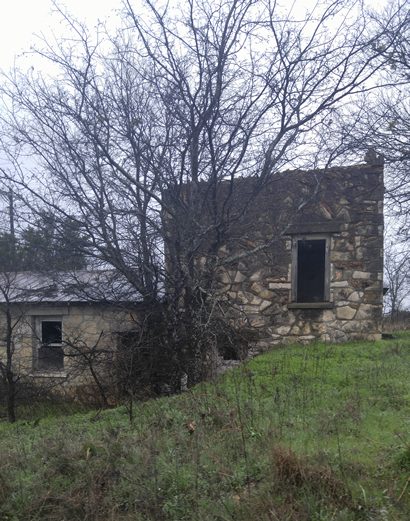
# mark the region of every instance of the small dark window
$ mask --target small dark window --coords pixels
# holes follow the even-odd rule
[[[62,344],[62,326],[61,321],[42,321],[41,326],[41,340],[42,344],[47,344],[45,345],[54,344]]]
[[[312,302],[321,302],[325,301],[325,283],[326,261],[326,239],[317,239],[313,240],[297,240],[297,302],[305,303]]]
[[[61,320],[41,320],[40,336],[40,346],[38,350],[38,370],[61,371],[64,367],[64,354],[62,346],[62,324]]]

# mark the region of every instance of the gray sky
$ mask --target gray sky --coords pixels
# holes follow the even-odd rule
[[[43,34],[47,37],[52,32],[57,35],[64,35],[64,29],[61,23],[59,15],[56,15],[52,0],[0,0],[1,11],[0,16],[0,69],[7,72],[14,65],[15,57],[30,49],[31,45],[35,43],[37,36]],[[110,17],[115,18],[114,10],[120,8],[121,0],[60,0],[58,5],[65,6],[67,11],[75,17],[86,22],[91,27],[97,24],[99,20],[103,21]],[[7,198],[0,194],[0,232],[8,228]],[[7,159],[0,154],[0,166],[8,169],[10,165]]]
[[[29,48],[36,38],[35,34],[50,34],[50,30],[60,35],[58,17],[53,16],[53,5],[51,0],[2,0],[0,4],[1,8],[0,23],[0,69],[7,70],[13,65],[14,56]],[[86,21],[88,25],[93,26],[100,20],[105,20],[114,9],[118,9],[120,5],[120,0],[65,0],[57,2],[61,5],[66,6],[67,10],[77,18]]]

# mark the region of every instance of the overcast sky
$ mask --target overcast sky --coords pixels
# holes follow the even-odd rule
[[[15,57],[28,50],[36,40],[36,35],[55,33],[59,35],[64,33],[59,16],[55,14],[52,0],[1,0],[0,4],[1,8],[0,17],[0,70],[7,71],[13,66]],[[109,18],[115,19],[115,10],[118,10],[121,4],[121,0],[59,0],[59,5],[65,6],[69,13],[78,19],[83,20],[91,27],[96,25],[99,20],[103,21]],[[0,231],[8,228],[7,215],[4,214],[7,206],[7,199],[0,194]],[[8,160],[0,155],[0,167],[9,168]]]
[[[53,16],[53,5],[52,0],[3,0],[1,4],[0,25],[0,69],[7,70],[13,65],[14,56],[29,48],[36,38],[35,34],[49,34],[52,29],[56,34],[60,33],[58,26],[58,17]],[[58,3],[65,6],[69,12],[79,19],[84,20],[91,26],[95,25],[98,21],[107,19],[111,12],[120,7],[120,0],[63,0]]]

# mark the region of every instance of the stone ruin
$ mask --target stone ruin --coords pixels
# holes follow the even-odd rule
[[[218,274],[218,290],[221,298],[234,310],[238,320],[246,323],[258,332],[258,349],[281,343],[319,341],[338,342],[358,339],[375,340],[381,338],[383,282],[383,166],[382,161],[373,161],[365,164],[311,171],[291,171],[272,175],[260,190],[255,190],[256,179],[238,179],[230,200],[231,207],[241,211],[230,231],[229,237],[217,254],[226,261]]]

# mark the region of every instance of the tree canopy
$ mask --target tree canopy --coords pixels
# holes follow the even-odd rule
[[[4,232],[0,234],[0,270],[8,272],[15,271],[66,271],[86,268],[86,260],[82,250],[84,241],[78,224],[67,219],[57,225],[55,217],[49,213],[44,213],[33,225],[25,227],[16,239],[10,232]]]
[[[13,167],[2,176],[38,215],[46,207],[58,218],[58,240],[65,238],[64,219],[70,216],[70,224],[84,236],[86,254],[122,273],[148,304],[159,301],[167,287],[167,344],[197,359],[216,335],[207,333],[218,308],[214,277],[220,266],[239,261],[218,255],[242,209],[231,206],[233,189],[243,176],[254,178],[254,189],[242,206],[250,205],[256,192],[263,190],[267,178],[290,166],[325,167],[342,151],[344,143],[331,140],[336,121],[359,95],[366,95],[378,86],[374,75],[390,65],[400,32],[406,24],[404,1],[377,21],[366,14],[361,1],[339,0],[318,2],[312,7],[298,12],[270,0],[230,0],[226,1],[188,0],[179,4],[123,1],[123,25],[115,33],[102,26],[93,31],[58,8],[67,35],[54,41],[41,41],[34,53],[47,67],[16,70],[2,77],[2,145]],[[41,251],[27,245],[26,253],[41,264],[47,261]],[[64,264],[63,244],[52,241],[56,263]],[[28,243],[47,241],[47,225],[39,237],[27,230]],[[258,251],[271,245],[273,238],[258,246]],[[172,234],[163,224],[172,222]]]

